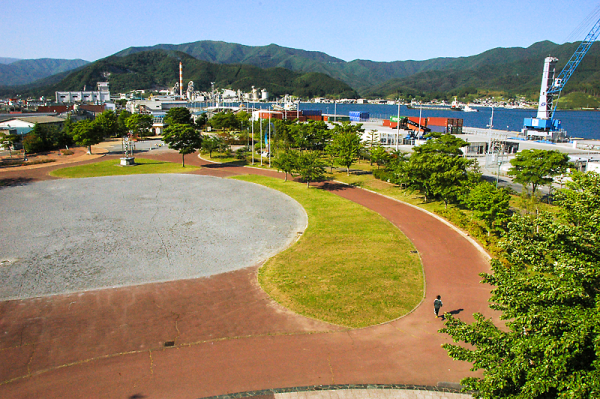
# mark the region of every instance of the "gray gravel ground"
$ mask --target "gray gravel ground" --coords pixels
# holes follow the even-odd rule
[[[0,189],[0,300],[19,299],[95,289],[208,276],[255,265],[289,246],[307,225],[307,215],[299,203],[279,192],[249,183],[206,176],[175,174],[163,174],[45,181],[23,186]]]

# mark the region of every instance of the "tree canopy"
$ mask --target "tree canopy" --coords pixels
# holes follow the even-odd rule
[[[184,107],[175,107],[168,110],[165,116],[164,120],[165,124],[169,125],[174,124],[184,124],[193,125],[193,121],[192,116],[188,108]]]
[[[473,363],[473,370],[483,370],[483,376],[467,378],[461,382],[479,398],[600,398],[600,267],[600,210],[598,206],[600,189],[600,175],[593,173],[575,173],[565,189],[558,192],[555,202],[560,208],[559,215],[542,212],[536,217],[532,215],[513,215],[508,225],[508,230],[501,244],[505,250],[506,262],[492,261],[492,274],[484,274],[483,282],[493,286],[490,308],[501,311],[505,325],[499,328],[480,314],[475,315],[476,322],[468,325],[448,314],[445,328],[440,331],[450,335],[457,342],[469,345],[444,344],[452,358]]]
[[[555,150],[547,150],[532,149],[520,151],[510,162],[512,166],[508,173],[509,175],[514,176],[514,181],[527,187],[531,184],[532,194],[535,194],[538,186],[551,184],[555,176],[566,173],[569,163],[568,155]]]
[[[153,119],[151,115],[141,114],[136,113],[129,116],[125,121],[126,127],[134,136],[142,138],[150,135],[153,122]]]
[[[73,140],[77,145],[84,146],[88,147],[88,154],[91,154],[91,146],[99,143],[103,140],[104,136],[104,132],[102,128],[97,124],[92,121],[88,120],[83,120],[73,124],[70,134],[71,133]]]
[[[419,191],[424,194],[426,200],[437,197],[443,200],[447,206],[450,201],[457,201],[466,186],[475,179],[470,174],[479,175],[475,168],[475,161],[463,157],[460,149],[467,144],[465,141],[450,134],[441,134],[437,133],[429,135],[430,139],[424,144],[414,148],[414,152],[407,162],[392,162],[390,166],[395,176],[395,180],[404,183],[409,187]]]
[[[336,161],[339,165],[345,167],[348,175],[349,175],[349,170],[351,165],[358,160],[361,148],[362,148],[361,135],[364,130],[362,124],[352,125],[345,121],[343,124],[335,124],[332,135],[332,140],[330,144],[332,153],[334,153]]]
[[[176,150],[182,155],[182,166],[185,167],[185,155],[192,153],[201,148],[202,144],[202,138],[201,134],[188,124],[174,124],[167,127],[163,135],[163,141],[167,144],[169,148]]]

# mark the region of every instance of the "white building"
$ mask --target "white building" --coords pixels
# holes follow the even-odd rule
[[[33,128],[36,123],[40,124],[49,125],[55,125],[61,128],[65,120],[64,119],[52,116],[29,116],[25,117],[21,116],[0,123],[0,128],[15,130],[17,134],[24,135],[30,132]]]
[[[109,87],[109,82],[97,82],[97,91],[81,91],[65,92],[59,91],[55,92],[56,99],[56,103],[76,103],[80,102],[91,103],[103,103],[111,101]]]

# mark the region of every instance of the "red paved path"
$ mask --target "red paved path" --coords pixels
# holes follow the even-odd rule
[[[348,330],[293,314],[271,301],[256,283],[256,267],[205,278],[0,303],[0,398],[38,397],[107,398],[149,397],[160,398],[193,398],[260,389],[324,384],[391,383],[434,385],[441,381],[457,382],[468,373],[469,365],[451,360],[440,346],[447,338],[435,332],[442,326],[441,320],[434,318],[431,304],[436,294],[443,295],[444,311],[460,311],[460,317],[470,322],[474,311],[493,316],[487,305],[489,289],[479,284],[479,273],[489,270],[486,258],[461,235],[432,216],[406,205],[360,189],[334,184],[327,187],[337,194],[375,210],[395,224],[409,237],[421,254],[426,277],[426,300],[412,314],[388,324],[357,330]],[[273,171],[212,165],[188,155],[185,163],[208,166],[194,173],[224,176],[250,172],[282,177]],[[0,173],[0,179],[10,178],[26,182],[49,178],[46,173],[52,168]],[[179,153],[162,153],[161,159],[180,161]],[[166,341],[174,341],[175,347],[164,347]]]

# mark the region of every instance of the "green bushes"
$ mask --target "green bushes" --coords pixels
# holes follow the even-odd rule
[[[384,181],[389,181],[391,178],[391,173],[387,171],[384,169],[377,169],[373,170],[373,176],[377,179]]]

